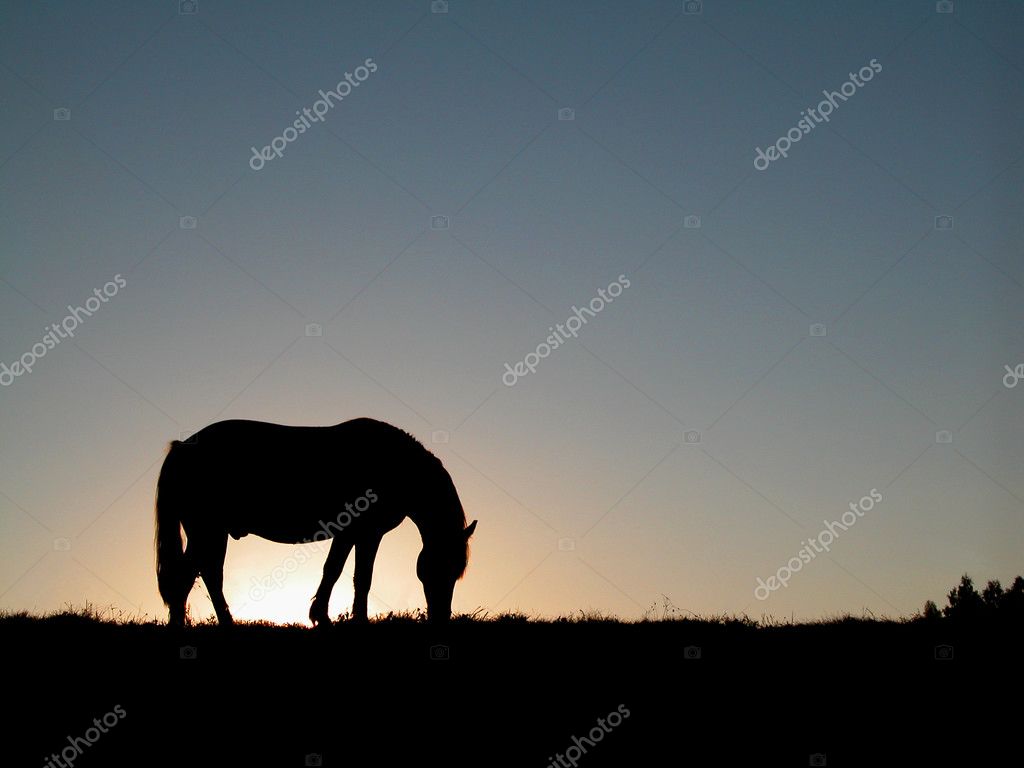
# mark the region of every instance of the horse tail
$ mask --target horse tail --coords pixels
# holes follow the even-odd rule
[[[179,498],[183,479],[181,471],[182,450],[180,441],[172,441],[167,455],[163,463],[157,485],[155,524],[155,541],[157,578],[160,595],[167,605],[180,598],[180,585],[185,580],[184,565],[184,555]]]

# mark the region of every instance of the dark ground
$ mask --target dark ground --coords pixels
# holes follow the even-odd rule
[[[228,630],[201,624],[176,635],[160,624],[117,624],[77,615],[40,618],[14,615],[0,618],[0,636],[10,668],[5,687],[14,716],[4,721],[20,759],[9,765],[39,766],[119,704],[127,715],[72,762],[74,766],[134,764],[303,766],[306,753],[322,753],[324,765],[511,765],[543,768],[622,704],[630,715],[576,762],[578,766],[654,764],[693,765],[810,765],[813,753],[825,753],[827,765],[916,765],[931,755],[931,765],[944,765],[956,746],[968,749],[976,765],[998,735],[1017,736],[1009,726],[1020,682],[1020,628],[1000,625],[962,627],[950,622],[842,620],[829,623],[766,627],[734,622],[677,620],[628,624],[596,621],[542,623],[515,619],[465,620],[441,628],[406,619],[359,625],[341,622],[326,631],[244,623]],[[952,645],[952,660],[940,648]]]

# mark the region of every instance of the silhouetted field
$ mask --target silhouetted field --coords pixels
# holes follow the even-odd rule
[[[855,764],[885,741],[888,756],[917,759],[937,744],[918,743],[913,732],[934,717],[936,726],[959,701],[984,701],[986,687],[1004,679],[990,670],[1016,666],[1021,627],[1004,621],[966,623],[939,617],[892,620],[845,616],[810,623],[758,622],[734,617],[670,618],[628,621],[587,613],[547,620],[516,614],[461,614],[446,626],[431,625],[418,613],[382,616],[363,624],[343,620],[326,629],[244,622],[228,628],[205,622],[172,632],[165,623],[71,609],[43,617],[19,613],[0,614],[0,636],[9,661],[29,671],[11,731],[23,738],[30,765],[45,765],[44,755],[118,704],[128,715],[76,765],[117,764],[149,749],[185,765],[210,765],[247,760],[254,765],[304,765],[304,754],[323,754],[324,765],[351,764],[350,744],[365,744],[386,763],[455,750],[445,764],[547,765],[602,716],[624,705],[631,716],[579,765],[623,764],[675,754],[684,743],[692,759],[755,759],[760,764],[807,765],[810,753],[830,754],[827,765]],[[742,721],[745,732],[730,734],[730,725]]]

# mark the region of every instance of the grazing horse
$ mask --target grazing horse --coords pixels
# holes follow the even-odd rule
[[[223,592],[223,566],[228,538],[252,534],[285,544],[333,539],[309,616],[314,624],[328,624],[328,601],[351,550],[355,548],[353,619],[365,621],[374,561],[381,538],[408,517],[417,525],[424,544],[415,569],[424,589],[429,620],[448,621],[455,584],[465,572],[475,521],[467,527],[464,511],[450,475],[439,460],[411,435],[385,422],[362,418],[327,427],[294,427],[254,421],[233,420],[214,423],[184,441],[173,441],[161,469],[157,487],[155,542],[159,591],[169,610],[170,626],[184,625],[187,598],[199,574],[208,588],[220,625],[233,623]]]

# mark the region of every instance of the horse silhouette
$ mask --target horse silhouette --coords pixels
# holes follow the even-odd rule
[[[328,601],[352,548],[355,552],[353,619],[365,621],[373,568],[381,538],[409,516],[419,529],[423,544],[415,570],[423,585],[429,621],[448,621],[455,583],[463,576],[468,562],[469,542],[478,521],[468,525],[453,481],[439,459],[405,431],[381,421],[361,418],[326,427],[295,427],[255,421],[232,420],[213,423],[185,441],[173,441],[161,469],[157,487],[155,540],[159,591],[169,610],[169,624],[184,625],[187,598],[199,574],[207,586],[220,625],[233,623],[223,592],[223,567],[228,539],[252,534],[285,544],[333,539],[309,614],[313,624],[329,624]]]

